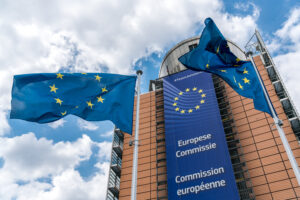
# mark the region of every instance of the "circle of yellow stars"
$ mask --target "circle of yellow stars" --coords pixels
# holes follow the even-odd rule
[[[57,93],[57,89],[58,91],[59,89],[54,83],[53,85],[49,85],[50,89],[50,93]],[[57,97],[58,98],[54,98],[56,104],[59,104],[59,106],[63,106],[62,105],[64,101],[61,99]],[[104,103],[104,99],[105,100],[100,94],[100,96],[96,96],[97,100],[97,103]],[[94,104],[93,104],[91,100],[90,101],[86,101],[86,104],[88,108],[93,109]],[[63,77],[64,75],[60,73],[57,73],[56,76],[57,79],[59,79],[63,80]],[[108,91],[105,86],[101,88],[101,93],[107,93]],[[102,77],[98,76],[100,75],[95,75],[95,80],[100,82]],[[60,113],[62,115],[60,116],[65,116],[67,113],[66,109],[65,111]],[[82,73],[80,74],[87,75],[87,73],[86,73]],[[78,108],[80,106],[75,106],[75,108]]]
[[[195,87],[191,89],[186,87],[185,92],[180,91],[178,94],[178,96],[174,97],[174,103],[172,105],[174,106],[174,110],[182,114],[190,114],[194,112],[195,111],[200,109],[200,105],[205,103],[205,99],[206,95],[203,91],[203,89],[199,89],[196,87]],[[189,92],[193,93],[192,92],[196,93],[201,94],[201,98],[202,98],[199,102],[199,104],[193,105],[195,106],[188,109],[183,109],[179,107],[178,103],[180,96],[181,96],[185,93],[191,93]]]

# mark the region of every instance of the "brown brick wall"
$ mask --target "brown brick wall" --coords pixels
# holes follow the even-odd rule
[[[140,108],[139,131],[139,153],[138,162],[137,199],[141,199],[145,200],[156,199],[156,130],[155,107],[155,92],[151,92],[146,94],[141,95],[140,102]],[[124,147],[122,161],[121,181],[119,199],[122,200],[126,200],[130,199],[131,191],[131,182],[133,155],[133,146],[129,146],[129,142],[132,137],[126,133],[124,140]],[[134,132],[133,130],[132,141],[134,138]],[[134,125],[135,123],[135,113],[134,115]],[[132,129],[135,130],[135,125]]]
[[[252,100],[242,97],[232,90],[232,88],[226,84],[226,90],[234,118],[236,127],[238,133],[236,137],[239,139],[242,146],[247,168],[248,168],[252,183],[254,192],[257,200],[261,200],[276,199],[280,200],[289,199],[300,199],[300,188],[297,184],[294,174],[278,134],[274,126],[272,127],[273,120],[268,114],[255,110]],[[151,92],[146,94],[141,95],[139,133],[140,144],[139,149],[139,154],[137,199],[147,200],[148,199],[156,199],[156,140],[155,133],[156,129],[155,112],[155,93]],[[283,127],[294,154],[299,164],[300,162],[300,150],[299,145],[281,105],[274,88],[271,82],[259,56],[254,59],[256,63],[274,106],[280,118],[284,123]],[[125,135],[122,168],[119,200],[125,200],[130,199],[131,187],[131,177],[133,148],[128,145],[130,139],[130,135]]]
[[[273,120],[268,114],[255,110],[252,100],[242,97],[232,90],[232,88],[226,84],[226,88],[235,121],[236,126],[238,133],[236,137],[240,139],[240,143],[243,148],[244,157],[246,161],[246,165],[249,171],[255,195],[258,200],[276,199],[280,200],[287,199],[296,199],[300,197],[300,189],[297,185],[295,177],[280,139],[278,133],[275,129],[275,126],[272,126]],[[267,89],[274,106],[280,118],[284,123],[283,127],[290,145],[297,160],[300,164],[300,152],[299,145],[281,105],[274,88],[269,78],[266,70],[259,56],[254,59]]]

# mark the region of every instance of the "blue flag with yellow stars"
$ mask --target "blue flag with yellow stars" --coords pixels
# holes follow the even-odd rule
[[[75,115],[89,121],[94,121],[111,120],[119,128],[123,131],[130,134],[132,133],[132,127],[133,109],[135,90],[136,76],[129,76],[113,74],[97,73],[44,73],[40,74],[35,74],[15,75],[14,78],[12,92],[11,110],[10,119],[20,119],[40,123],[46,123],[58,120],[70,114]]]
[[[206,18],[205,23],[206,27],[204,29],[200,38],[199,44],[196,48],[189,52],[179,58],[179,61],[188,68],[198,70],[209,72],[217,75],[227,82],[237,93],[245,97],[253,99],[255,109],[268,113],[272,116],[272,113],[268,104],[254,67],[250,61],[243,61],[236,57],[230,50],[226,40],[217,27],[211,18]]]

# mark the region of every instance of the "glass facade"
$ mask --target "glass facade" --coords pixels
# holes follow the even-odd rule
[[[118,200],[120,188],[120,182],[122,163],[122,158],[123,150],[124,136],[122,132],[118,129],[115,129],[114,131],[112,145],[111,160],[109,172],[108,183],[108,187],[106,197],[107,200]]]

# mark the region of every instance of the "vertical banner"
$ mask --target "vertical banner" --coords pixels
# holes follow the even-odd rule
[[[179,199],[184,200],[198,199],[213,200],[221,199],[224,200],[235,200],[240,199],[237,188],[226,141],[224,132],[211,74],[203,72],[196,72],[188,70],[167,77],[163,79],[164,95],[165,136],[166,142],[168,190],[168,199],[173,200]]]

